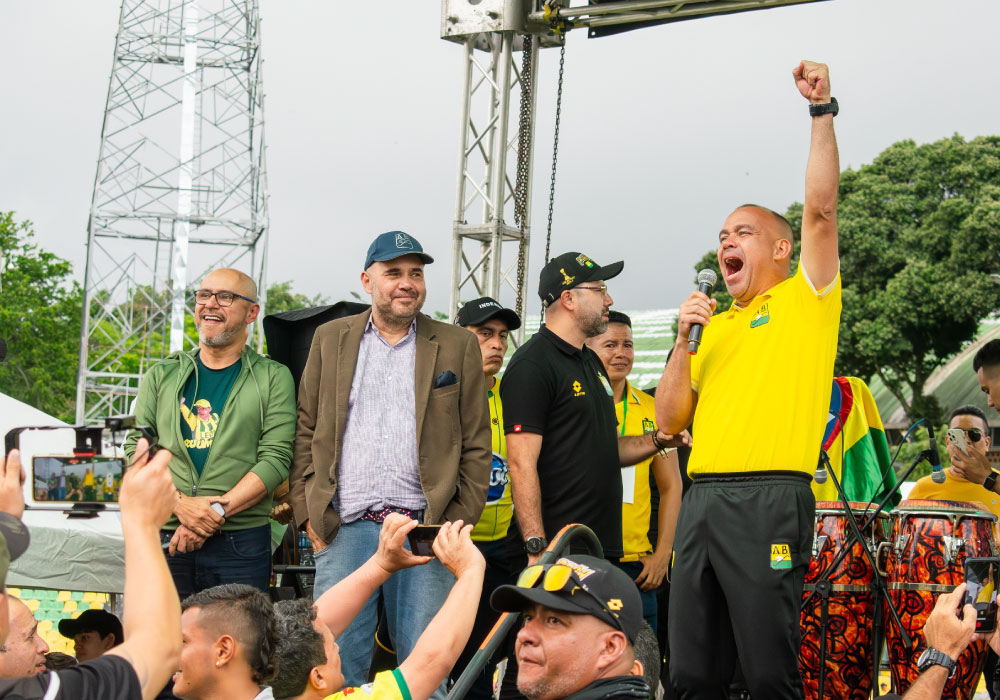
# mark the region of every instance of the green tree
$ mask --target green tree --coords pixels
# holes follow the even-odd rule
[[[1000,288],[994,276],[1000,272],[1000,161],[1000,137],[980,137],[967,141],[958,135],[920,146],[909,139],[890,146],[868,165],[841,173],[838,218],[843,289],[843,308],[835,373],[864,378],[879,377],[913,419],[925,417],[938,426],[944,421],[934,397],[924,395],[925,384],[933,371],[975,337],[980,323],[1000,308]],[[798,255],[802,206],[796,202],[785,213],[796,235],[795,259]],[[731,300],[721,283],[713,293],[723,310]],[[696,265],[718,269],[713,250]]]
[[[329,298],[319,294],[311,299],[304,294],[292,292],[292,281],[287,281],[273,284],[267,289],[266,306],[266,314],[272,314],[316,306],[324,305],[329,303]]]
[[[30,221],[15,222],[14,212],[0,212],[0,255],[4,259],[0,268],[0,334],[9,345],[6,362],[0,363],[0,391],[64,420],[72,422],[75,412],[75,391],[82,306],[82,289],[71,277],[71,263],[41,249],[33,241],[34,235]]]

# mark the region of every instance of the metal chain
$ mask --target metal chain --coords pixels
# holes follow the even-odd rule
[[[545,255],[545,263],[549,263],[553,219],[556,177],[561,115],[561,105],[563,89],[564,63],[565,55],[566,39],[564,34],[560,54],[554,132],[548,215]],[[544,304],[540,313],[544,320]]]
[[[522,66],[520,76],[520,106],[516,179],[514,191],[514,209],[515,223],[519,226],[520,234],[517,267],[517,289],[515,310],[520,317],[524,319],[524,304],[523,293],[526,270],[526,237],[527,219],[526,212],[528,197],[532,121],[531,106],[533,101],[532,90],[532,52],[533,38],[531,34],[523,36],[522,57]]]

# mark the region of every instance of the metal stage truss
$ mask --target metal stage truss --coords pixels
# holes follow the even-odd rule
[[[123,0],[100,142],[99,156],[88,225],[84,306],[77,392],[77,422],[86,423],[110,414],[126,414],[147,366],[174,351],[192,347],[198,342],[193,324],[191,286],[208,271],[221,266],[241,268],[257,281],[263,306],[265,257],[268,225],[259,8],[257,0]],[[262,345],[262,335],[256,327],[253,331],[258,348]]]
[[[454,315],[461,303],[486,294],[516,308],[523,318],[536,297],[528,292],[534,278],[526,273],[531,229],[531,185],[534,155],[536,96],[539,47],[563,46],[568,30],[587,27],[591,37],[665,23],[818,1],[822,0],[613,0],[571,3],[565,0],[442,0],[440,37],[463,45],[463,91],[456,201],[453,225],[453,252],[449,315]],[[523,341],[525,326],[513,334],[515,344]],[[527,43],[531,48],[527,60],[517,55]],[[526,134],[524,151],[519,153],[519,131]],[[523,81],[522,69],[531,74]],[[510,304],[511,294],[518,302]]]

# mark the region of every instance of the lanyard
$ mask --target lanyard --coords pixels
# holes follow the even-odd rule
[[[497,432],[498,438],[498,451],[502,456],[504,453],[503,443],[504,437],[503,426],[501,424]],[[493,407],[493,416],[499,420],[499,414],[496,405],[496,396],[494,390],[488,390],[488,397],[491,399]],[[493,388],[498,390],[498,385]]]
[[[623,416],[620,435],[623,436],[625,435],[627,417],[627,413],[629,393],[629,387],[627,383],[626,384],[625,391],[623,397]]]

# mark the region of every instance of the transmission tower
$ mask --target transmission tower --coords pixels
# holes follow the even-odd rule
[[[77,394],[77,422],[89,422],[106,415],[127,413],[144,370],[170,352],[196,346],[197,336],[188,312],[193,310],[191,287],[213,267],[238,267],[256,280],[263,307],[265,258],[268,226],[259,17],[258,0],[124,0],[121,8],[87,233],[87,255]],[[263,345],[260,331],[252,329],[258,346]]]

